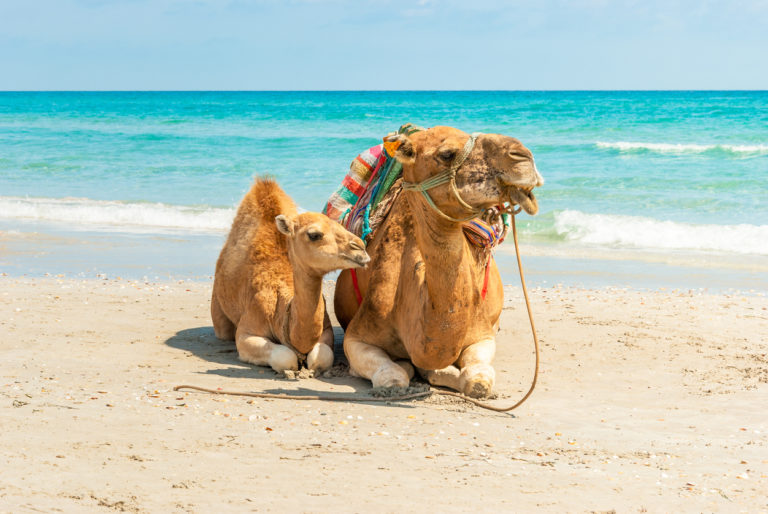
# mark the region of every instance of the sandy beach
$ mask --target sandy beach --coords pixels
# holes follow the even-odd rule
[[[206,512],[262,511],[329,512],[461,511],[642,512],[768,512],[768,330],[768,299],[760,295],[717,295],[675,290],[536,288],[530,292],[542,344],[540,384],[528,402],[512,414],[497,414],[456,400],[436,397],[399,404],[304,402],[254,399],[172,391],[179,383],[245,391],[355,393],[366,397],[370,384],[346,375],[287,381],[270,370],[240,363],[233,345],[215,340],[208,314],[211,282],[187,281],[160,283],[115,279],[32,278],[0,276],[0,467],[0,512]],[[515,401],[528,387],[533,367],[532,345],[520,289],[509,286],[498,340],[496,402],[501,405]]]
[[[768,0],[739,2],[65,0],[0,1],[0,513],[768,513]],[[402,391],[374,390],[371,381],[352,376],[343,350],[343,332],[334,313],[334,366],[317,376],[307,370],[282,373],[240,361],[234,342],[216,339],[211,319],[211,295],[216,280],[219,335],[229,334],[224,317],[243,321],[241,333],[251,332],[251,361],[272,363],[293,358],[259,354],[260,324],[303,349],[320,272],[330,310],[336,281],[349,266],[367,266],[371,272],[351,275],[360,296],[338,305],[345,324],[357,300],[364,310],[350,326],[348,348],[357,369],[377,382],[407,384],[399,369],[382,367],[378,349],[354,344],[357,337],[424,366],[446,366],[459,346],[481,342],[458,357],[467,376],[488,376],[487,360],[499,305],[496,269],[505,291],[493,364],[496,383],[487,401],[498,410],[431,388],[418,375]],[[229,307],[256,291],[263,311],[244,318]],[[295,269],[292,300],[263,291],[288,277],[287,258]],[[518,270],[521,255],[539,342],[537,354]],[[526,402],[511,412],[497,411],[526,397],[535,376],[539,382]],[[406,342],[409,354],[385,339],[395,332]],[[279,185],[292,204],[277,189],[253,187],[266,179]],[[485,378],[466,389],[485,395]],[[360,241],[339,233],[341,225],[360,237]],[[255,267],[250,280],[237,265]]]

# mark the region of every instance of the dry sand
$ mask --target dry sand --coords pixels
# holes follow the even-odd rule
[[[539,289],[532,291],[533,306],[543,346],[540,384],[529,401],[513,414],[492,413],[452,399],[433,398],[396,405],[259,400],[172,391],[173,385],[188,384],[251,391],[282,391],[368,394],[369,384],[337,370],[334,377],[292,380],[238,361],[233,345],[215,340],[208,315],[211,283],[187,282],[159,284],[117,280],[0,277],[0,512],[110,511],[147,512],[329,511],[350,512],[481,511],[768,512],[768,300],[761,296],[719,296],[677,291]],[[508,289],[496,363],[499,404],[515,401],[529,385],[534,359],[520,289]]]

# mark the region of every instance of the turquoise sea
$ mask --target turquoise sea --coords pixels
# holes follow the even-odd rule
[[[494,132],[516,137],[531,149],[546,183],[539,192],[540,215],[518,217],[523,248],[532,284],[729,289],[768,291],[768,92],[667,92],[0,92],[0,272],[15,274],[117,275],[139,277],[207,278],[210,274],[237,204],[256,174],[272,174],[304,210],[319,210],[338,185],[353,158],[407,121],[424,126],[451,125],[467,131]],[[508,242],[497,253],[507,283],[516,283]]]

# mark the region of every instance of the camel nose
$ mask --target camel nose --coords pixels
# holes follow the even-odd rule
[[[534,187],[539,187],[543,185],[545,181],[543,177],[538,170],[534,161],[534,169],[536,177],[536,186]]]
[[[355,239],[349,242],[349,246],[353,253],[353,255],[351,258],[361,266],[365,266],[371,259],[365,250],[365,246],[361,239]]]

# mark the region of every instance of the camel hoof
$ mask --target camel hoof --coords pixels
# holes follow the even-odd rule
[[[307,355],[307,365],[308,369],[315,371],[316,375],[330,368],[333,364],[334,357],[333,352],[329,346],[323,343],[317,343]]]
[[[393,363],[381,367],[375,372],[371,378],[371,381],[374,388],[383,388],[398,387],[405,388],[409,386],[410,382],[408,375],[403,368]]]
[[[269,364],[276,372],[280,373],[286,370],[298,371],[298,359],[295,353],[290,349],[285,346],[280,345],[276,345],[272,351],[269,358]]]
[[[491,366],[485,365],[476,365],[462,369],[460,377],[461,391],[466,395],[473,398],[483,398],[487,397],[491,394],[495,381],[495,371]]]

